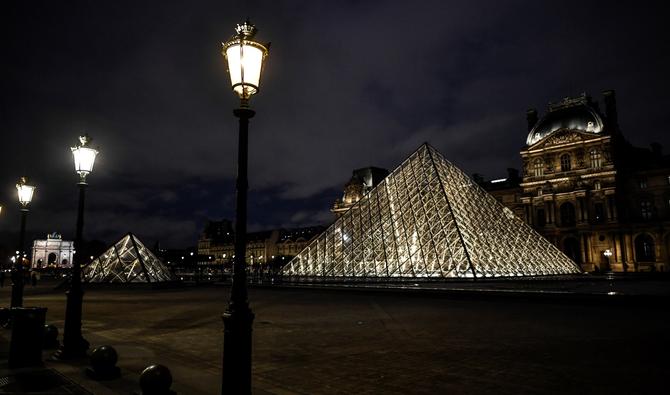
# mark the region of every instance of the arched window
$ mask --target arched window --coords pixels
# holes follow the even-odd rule
[[[635,248],[636,260],[639,262],[655,262],[655,244],[653,238],[648,234],[639,234],[635,239]]]
[[[581,264],[581,253],[580,249],[579,242],[575,237],[569,237],[564,240],[564,253],[572,260],[576,263]]]
[[[561,171],[563,171],[563,172],[572,170],[571,169],[571,158],[569,154],[564,154],[560,156]]]
[[[602,157],[600,151],[596,149],[592,149],[590,152],[590,163],[592,168],[600,168],[602,165]]]
[[[544,164],[542,160],[543,159],[537,158],[533,163],[533,175],[537,177],[538,176],[543,176],[544,170]]]
[[[564,202],[560,207],[560,212],[561,226],[575,226],[575,209],[573,204],[569,202]]]

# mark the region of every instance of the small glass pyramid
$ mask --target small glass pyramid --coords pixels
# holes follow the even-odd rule
[[[172,273],[149,249],[145,247],[135,235],[129,233],[82,269],[85,281],[95,283],[114,283],[145,282],[149,283],[169,281],[173,280]]]
[[[292,277],[389,278],[398,277],[429,278],[452,278],[536,276],[580,273],[581,269],[563,253],[485,191],[428,144],[423,145],[303,250],[282,269],[283,275]]]

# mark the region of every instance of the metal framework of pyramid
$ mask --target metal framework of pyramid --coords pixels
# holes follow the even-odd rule
[[[163,264],[134,234],[128,233],[105,252],[83,268],[84,281],[95,283],[151,283],[169,281],[174,279],[168,267]]]
[[[406,277],[417,278],[464,278],[533,276],[580,273],[581,269],[558,249],[484,190],[428,144],[424,144],[398,167],[296,256],[282,270],[283,275],[291,277],[333,277],[357,279]]]

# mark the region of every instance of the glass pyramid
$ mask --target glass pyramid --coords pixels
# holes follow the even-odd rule
[[[82,269],[85,281],[99,283],[115,283],[146,282],[150,283],[168,281],[173,279],[171,272],[149,249],[145,247],[135,235],[129,233]]]
[[[558,249],[490,195],[428,144],[424,144],[285,266],[281,272],[287,277],[390,278],[394,277],[453,278],[535,276],[580,273],[581,269]]]

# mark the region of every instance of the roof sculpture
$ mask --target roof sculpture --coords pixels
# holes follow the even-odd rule
[[[172,274],[167,266],[162,263],[134,234],[128,233],[106,251],[82,269],[85,281],[93,283],[152,283],[169,281],[173,280]]]
[[[485,191],[428,144],[423,144],[387,177],[318,236],[282,269],[283,275],[301,277],[381,278],[401,277],[454,278],[531,276],[581,273],[580,268],[559,250]]]

